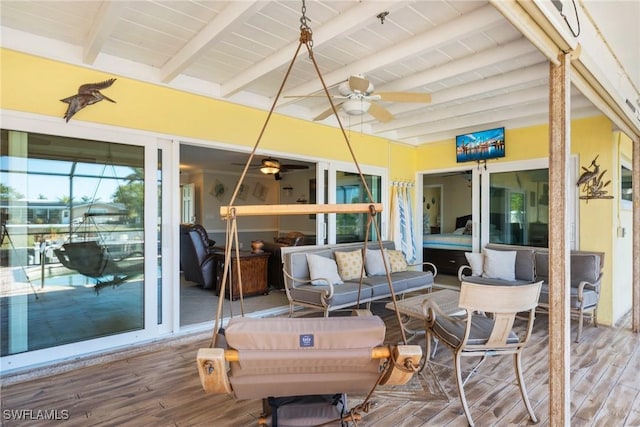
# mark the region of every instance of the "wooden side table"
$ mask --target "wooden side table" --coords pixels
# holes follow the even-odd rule
[[[254,253],[246,251],[240,251],[240,265],[243,288],[242,286],[243,296],[264,295],[269,294],[267,276],[267,266],[270,253],[265,252],[261,253]],[[225,297],[232,300],[236,300],[240,298],[240,292],[235,251],[234,251],[230,262],[229,271],[230,276],[227,281],[225,295]],[[217,280],[216,292],[219,296],[224,271],[225,253],[219,253],[215,255],[217,266],[216,270]]]

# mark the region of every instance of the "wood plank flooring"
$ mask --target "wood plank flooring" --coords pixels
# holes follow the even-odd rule
[[[196,350],[209,344],[203,334],[198,340],[167,342],[165,346],[105,364],[83,368],[50,377],[2,386],[2,426],[44,426],[53,425],[76,426],[256,426],[262,407],[259,400],[237,401],[227,395],[207,395],[201,389],[195,363]],[[619,327],[594,327],[586,324],[580,344],[571,343],[571,426],[640,426],[640,335],[630,332],[630,318],[626,317]],[[466,426],[458,397],[453,376],[451,354],[446,348],[439,348],[432,366],[450,401],[438,390],[433,376],[426,370],[421,384],[417,377],[407,389],[423,387],[427,391],[399,397],[384,388],[372,397],[376,404],[358,425],[379,427],[398,426]],[[477,426],[531,425],[515,382],[512,362],[509,357],[495,357],[489,359],[465,387],[472,414]],[[547,336],[548,318],[540,314],[536,320],[533,343],[525,351],[524,364],[525,378],[531,401],[542,427],[548,425],[548,347]],[[373,310],[383,317],[387,325],[387,339],[392,343],[400,338],[395,316],[377,303]],[[65,419],[56,422],[33,419],[45,415],[41,410]],[[362,402],[364,396],[348,395],[349,406]],[[28,416],[28,422],[14,419],[19,415]],[[573,322],[572,337],[577,325]],[[470,367],[473,359],[463,366]],[[424,345],[424,338],[416,340]]]

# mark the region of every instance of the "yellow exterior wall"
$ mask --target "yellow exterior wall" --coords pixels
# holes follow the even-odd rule
[[[67,106],[60,99],[73,95],[81,84],[102,81],[114,77],[118,80],[109,88],[104,90],[104,94],[115,100],[116,105],[104,100],[80,111],[71,119],[180,136],[186,139],[190,138],[208,140],[249,147],[254,146],[267,117],[267,112],[139,81],[20,53],[6,49],[0,50],[2,96],[0,100],[0,108],[40,114],[62,118]],[[259,145],[261,149],[275,150],[351,162],[352,158],[341,132],[332,127],[280,115],[274,113]],[[359,163],[384,167],[388,167],[387,140],[352,132],[348,132],[355,155]]]
[[[62,118],[67,107],[60,99],[73,95],[81,84],[101,81],[114,77],[118,79],[113,86],[104,91],[116,104],[104,101],[80,111],[72,119],[177,136],[186,140],[191,138],[225,143],[252,148],[267,116],[267,112],[131,79],[108,74],[87,68],[70,65],[5,49],[0,49],[0,83],[1,87],[0,108]],[[455,167],[455,142],[450,140],[414,147],[355,132],[347,132],[358,163],[389,169],[389,179],[413,181],[417,171]],[[351,162],[352,158],[339,129],[276,114],[272,118],[259,148],[333,160]],[[580,235],[581,249],[607,251],[601,308],[598,318],[604,323],[611,323],[613,319],[612,270],[612,241],[617,223],[613,220],[618,198],[612,200],[580,201]],[[611,122],[603,117],[588,118],[572,122],[572,152],[580,154],[580,166],[588,166],[596,154],[602,169],[618,167],[616,158],[618,145],[614,143]],[[506,129],[506,158],[492,161],[514,161],[548,156],[548,129],[546,124],[522,129]],[[610,228],[602,230],[602,224],[611,224]]]

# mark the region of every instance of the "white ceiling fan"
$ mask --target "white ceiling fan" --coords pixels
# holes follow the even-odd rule
[[[382,92],[374,93],[374,85],[362,75],[351,75],[349,79],[339,84],[338,89],[340,95],[333,95],[333,99],[338,99],[345,100],[335,104],[336,109],[340,109],[350,115],[361,115],[367,113],[382,122],[387,122],[393,119],[393,115],[385,108],[375,101],[426,103],[431,102],[431,95],[426,93],[404,92]],[[322,120],[333,114],[333,108],[328,108],[312,120],[317,121]]]

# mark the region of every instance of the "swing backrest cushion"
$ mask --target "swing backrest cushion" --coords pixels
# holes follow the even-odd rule
[[[369,392],[376,383],[380,370],[381,361],[372,359],[372,349],[383,344],[385,335],[385,323],[378,316],[317,318],[232,318],[224,331],[228,347],[238,351],[239,362],[230,362],[229,380],[237,399],[252,399],[256,398],[360,392]]]

